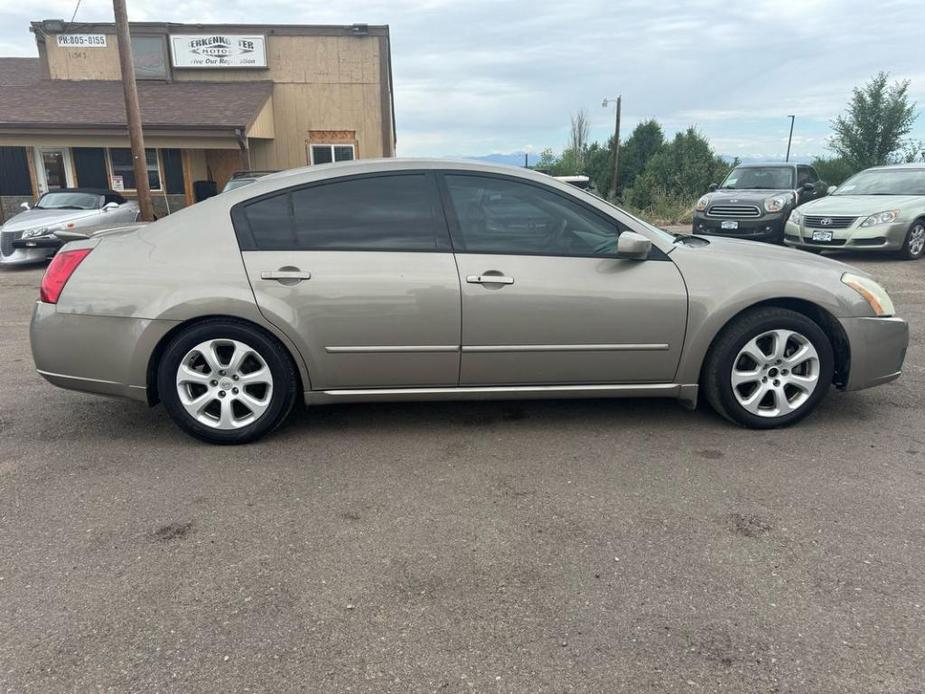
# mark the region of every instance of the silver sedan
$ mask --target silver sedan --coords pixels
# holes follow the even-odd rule
[[[0,266],[24,265],[43,262],[57,251],[63,243],[58,234],[62,236],[87,234],[90,230],[103,226],[113,226],[136,221],[139,215],[138,202],[127,200],[118,192],[102,189],[74,188],[51,191],[41,195],[34,208],[23,202],[24,211],[14,216],[0,228]]]
[[[38,373],[57,386],[162,404],[178,425],[192,435],[219,444],[251,441],[279,426],[299,399],[310,405],[358,401],[578,397],[664,397],[694,408],[701,393],[719,415],[747,427],[767,428],[793,424],[809,414],[833,386],[849,391],[885,383],[900,376],[909,333],[884,289],[867,274],[834,261],[793,250],[735,240],[674,235],[661,231],[570,185],[529,170],[434,160],[387,160],[318,166],[271,175],[183,210],[146,227],[126,229],[68,244],[48,267],[30,330]]]

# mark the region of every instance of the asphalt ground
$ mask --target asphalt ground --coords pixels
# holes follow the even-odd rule
[[[0,692],[876,692],[925,692],[925,263],[851,256],[886,285],[913,331],[904,377],[891,385],[856,393],[833,393],[810,419],[789,431],[755,432],[732,427],[703,407],[691,414],[670,401],[549,401],[335,406],[297,412],[281,430],[257,445],[213,448],[184,436],[161,409],[56,389],[34,374],[26,332],[41,270],[0,271]]]

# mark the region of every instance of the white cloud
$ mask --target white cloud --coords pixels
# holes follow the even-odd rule
[[[133,20],[278,23],[385,23],[391,26],[399,148],[401,154],[440,155],[519,150],[528,141],[536,151],[565,144],[570,114],[585,107],[592,121],[592,136],[603,140],[613,131],[613,110],[600,108],[600,98],[623,93],[624,132],[640,119],[655,116],[670,132],[693,124],[712,139],[717,150],[747,156],[786,150],[787,113],[798,115],[794,144],[811,155],[822,151],[830,119],[844,107],[852,88],[882,69],[913,80],[913,97],[925,103],[925,76],[916,49],[925,10],[922,0],[750,0],[746,3],[718,0],[584,0],[580,2],[508,0],[290,0],[190,0],[179,5],[173,0],[128,0]],[[28,21],[53,17],[70,19],[75,0],[37,0],[15,6],[8,0],[0,9],[0,53],[27,55],[36,53]],[[77,20],[110,20],[112,10],[110,0],[83,0]],[[921,122],[918,136],[925,138],[925,122]]]

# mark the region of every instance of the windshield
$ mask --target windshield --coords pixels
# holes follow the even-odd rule
[[[97,194],[80,192],[50,192],[43,195],[39,200],[35,207],[37,209],[67,209],[88,210],[99,209],[102,205],[102,196]]]
[[[794,171],[792,167],[769,166],[767,167],[736,167],[726,178],[720,187],[722,189],[772,189],[776,190],[787,189],[794,189],[795,185],[794,178]]]
[[[894,170],[868,170],[857,174],[838,187],[832,195],[925,195],[925,169],[896,169]]]

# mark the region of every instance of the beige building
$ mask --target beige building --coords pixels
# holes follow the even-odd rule
[[[150,182],[159,214],[193,202],[214,188],[220,189],[236,170],[277,170],[338,160],[394,156],[395,136],[388,26],[196,25],[161,23],[131,23],[132,47],[144,128]],[[131,197],[134,185],[114,24],[66,24],[57,19],[31,23],[39,58],[0,58],[0,200],[6,213],[47,190],[65,187],[114,188]]]

